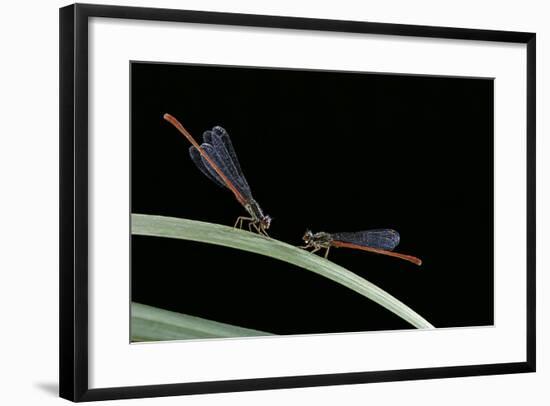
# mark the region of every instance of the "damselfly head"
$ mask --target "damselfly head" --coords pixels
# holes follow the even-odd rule
[[[260,226],[265,230],[269,229],[272,219],[269,215],[264,215],[260,220]]]
[[[306,231],[303,236],[303,241],[307,244],[308,244],[312,241],[313,237],[313,234],[311,230],[306,230]]]

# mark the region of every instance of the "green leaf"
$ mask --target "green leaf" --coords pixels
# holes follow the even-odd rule
[[[267,336],[273,334],[265,332],[240,327],[165,310],[142,304],[136,302],[132,302],[131,307],[131,338],[133,342],[138,341],[157,341],[190,339],[219,338],[257,336]]]
[[[209,223],[193,220],[159,216],[138,214],[132,214],[132,234],[137,235],[161,237],[195,241],[224,246],[264,255],[284,261],[318,274],[350,289],[374,301],[408,322],[418,328],[433,328],[434,326],[410,308],[380,288],[346,269],[324,258],[283,242],[257,234],[223,225]]]

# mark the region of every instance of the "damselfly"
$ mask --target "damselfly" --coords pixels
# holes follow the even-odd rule
[[[271,223],[271,217],[264,214],[260,206],[254,199],[247,181],[243,174],[229,135],[222,127],[217,126],[203,133],[203,142],[200,146],[191,135],[176,118],[166,113],[163,118],[172,124],[192,144],[189,151],[192,160],[200,171],[208,178],[216,184],[231,191],[237,200],[246,210],[250,217],[239,216],[236,221],[234,227],[242,228],[243,221],[248,221],[248,227],[251,232],[253,227],[258,233],[268,236],[267,231]]]
[[[399,258],[413,263],[420,266],[422,262],[419,258],[409,255],[402,254],[391,251],[399,244],[400,238],[398,231],[390,229],[375,229],[366,231],[352,232],[332,233],[323,232],[313,233],[307,230],[302,238],[307,245],[300,247],[305,249],[312,248],[312,254],[322,249],[326,249],[325,254],[326,259],[331,247],[342,247],[361,250]]]

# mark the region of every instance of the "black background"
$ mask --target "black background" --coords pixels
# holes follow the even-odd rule
[[[401,242],[396,251],[420,257],[424,262],[421,267],[397,259],[346,249],[332,249],[330,259],[372,282],[404,302],[437,327],[491,325],[493,321],[493,83],[492,79],[460,78],[143,63],[131,63],[132,212],[179,217],[232,225],[238,215],[246,214],[230,192],[219,188],[199,172],[188,156],[189,143],[161,116],[171,112],[199,141],[203,131],[219,124],[229,132],[254,196],[265,212],[274,218],[269,235],[298,246],[306,227],[314,231],[355,231],[373,228],[394,228],[401,233]],[[277,260],[227,248],[191,242],[138,236],[132,238],[132,300],[153,306],[277,334],[299,334],[412,328],[398,317],[356,293],[308,271]]]

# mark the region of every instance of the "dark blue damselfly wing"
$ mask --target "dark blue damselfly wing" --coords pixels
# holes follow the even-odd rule
[[[203,132],[203,142],[201,147],[240,193],[247,199],[252,199],[251,191],[247,181],[243,174],[236,154],[228,134],[222,127],[217,126],[210,130]],[[227,187],[222,179],[206,160],[201,156],[199,152],[194,146],[189,149],[191,158],[201,172],[215,183],[223,187]]]
[[[226,188],[226,185],[216,172],[214,171],[211,172],[208,168],[210,168],[210,165],[206,166],[203,162],[202,158],[199,151],[192,145],[189,149],[190,156],[192,160],[200,171],[208,178],[222,188]],[[201,147],[206,150],[203,143]],[[212,147],[209,144],[208,147]]]
[[[375,229],[356,232],[351,232],[333,233],[332,236],[333,240],[345,242],[367,247],[369,247],[391,251],[399,244],[400,238],[399,234],[397,231],[390,229]]]
[[[209,143],[214,146],[215,149],[224,155],[228,155],[229,160],[232,164],[232,169],[234,169],[236,174],[245,185],[248,186],[248,184],[241,169],[240,164],[230,138],[229,135],[225,129],[219,126],[215,126],[211,131],[206,131],[203,135],[204,142]]]

